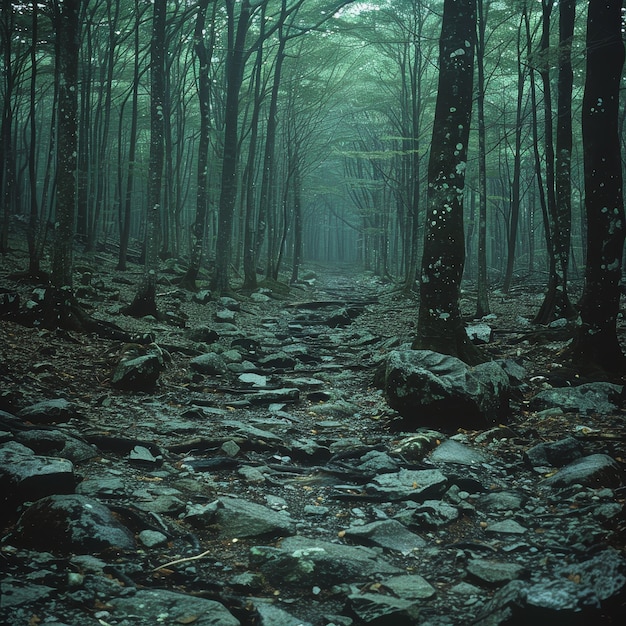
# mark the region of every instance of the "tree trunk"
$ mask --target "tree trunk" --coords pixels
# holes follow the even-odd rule
[[[59,69],[57,157],[55,227],[52,260],[52,286],[57,289],[72,287],[72,272],[76,194],[78,90],[78,61],[80,45],[79,38],[79,15],[81,0],[66,0],[56,3],[54,17],[55,28],[58,39],[57,58]]]
[[[616,324],[619,307],[622,257],[625,233],[625,218],[622,185],[622,172],[620,138],[618,130],[619,91],[624,58],[624,47],[621,35],[621,0],[590,1],[588,13],[586,79],[582,111],[585,194],[585,208],[588,228],[585,284],[581,307],[582,324],[573,343],[574,361],[585,368],[596,367],[610,371],[625,370],[626,361],[617,337]]]
[[[143,276],[134,300],[125,310],[126,314],[138,317],[149,315],[158,316],[156,301],[156,283],[158,266],[159,229],[162,189],[162,178],[164,159],[164,96],[165,92],[166,0],[154,0],[153,9],[153,24],[151,44],[151,65],[150,148],[147,197],[148,202],[146,222],[145,247],[145,263]]]
[[[208,49],[204,40],[204,33],[208,0],[201,0],[199,7],[194,36],[194,46],[198,62],[198,95],[200,114],[200,130],[198,142],[198,159],[195,221],[192,227],[193,238],[192,242],[190,263],[187,271],[181,282],[181,287],[194,291],[196,290],[196,282],[201,266],[205,239],[208,198],[208,173],[211,119],[210,98],[211,84],[210,73],[210,64],[213,47],[213,28],[211,36],[211,43]]]
[[[239,152],[238,132],[239,98],[245,63],[245,52],[244,47],[252,10],[249,0],[242,0],[239,16],[235,19],[234,10],[235,0],[226,0],[228,15],[228,43],[226,70],[226,99],[224,123],[224,141],[221,184],[218,214],[218,232],[216,250],[215,274],[212,286],[218,293],[229,290],[229,271],[232,243],[232,229],[237,193],[237,168]]]
[[[138,101],[139,79],[139,54],[140,48],[139,31],[140,23],[143,13],[139,7],[139,0],[135,0],[135,21],[133,75],[132,92],[131,123],[129,135],[129,147],[126,184],[124,199],[120,206],[121,213],[119,222],[120,244],[117,269],[124,272],[126,268],[128,248],[130,237],[132,197],[135,175],[135,160],[138,129]]]
[[[4,255],[8,252],[8,237],[10,216],[15,208],[15,157],[13,147],[13,113],[12,108],[14,85],[12,42],[14,33],[15,11],[13,4],[10,0],[3,0],[1,13],[2,25],[2,31],[7,34],[3,39],[3,49],[4,65],[3,69],[4,87],[2,113],[2,119],[0,123],[0,198],[2,202],[2,214],[0,224],[0,253]]]
[[[540,324],[546,324],[557,318],[571,318],[577,315],[569,300],[567,292],[567,268],[569,256],[569,234],[571,226],[571,218],[568,211],[570,190],[568,191],[567,206],[558,206],[556,192],[555,155],[552,116],[552,103],[549,64],[548,60],[550,20],[552,8],[552,0],[542,0],[543,9],[540,68],[539,72],[542,79],[544,98],[546,193],[546,211],[544,222],[549,259],[549,272],[548,283],[544,300],[534,322]],[[559,126],[557,130],[557,140],[564,141],[566,125],[562,122],[564,110],[568,110],[571,118],[571,95],[572,79],[565,76],[571,72],[571,61],[567,61],[572,41],[568,41],[563,61],[559,65],[558,94]],[[559,202],[564,202],[565,187],[570,188],[569,180],[565,186],[561,175]],[[569,151],[571,160],[571,119],[569,125]],[[561,19],[561,42],[564,35],[563,25],[567,20]],[[564,5],[572,5],[569,1],[559,3],[562,12]],[[574,16],[572,7],[571,20]]]
[[[463,195],[473,92],[473,69],[476,32],[476,0],[445,0],[440,45],[440,64],[438,90],[432,139],[428,168],[428,195],[425,239],[421,270],[421,280],[417,335],[412,347],[416,349],[427,349],[455,356],[471,363],[481,360],[478,350],[470,343],[464,328],[459,305],[461,280],[465,261],[463,215]]]
[[[522,55],[523,48],[521,43],[522,35],[522,25],[527,19],[527,8],[524,3],[522,16],[518,30],[517,45],[517,95],[513,173],[510,212],[508,223],[508,235],[507,258],[503,288],[503,292],[508,294],[511,287],[514,271],[520,210],[521,187],[521,158],[522,136],[523,99],[526,70]]]
[[[477,278],[477,300],[475,318],[481,318],[490,313],[490,307],[488,294],[487,263],[487,187],[486,164],[486,129],[484,113],[485,87],[484,64],[486,20],[488,4],[485,8],[485,0],[477,0],[478,27],[477,32],[476,59],[478,84],[477,107],[478,128],[479,194]]]

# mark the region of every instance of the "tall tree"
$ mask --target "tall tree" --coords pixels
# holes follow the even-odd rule
[[[587,367],[598,367],[605,370],[623,370],[626,366],[626,359],[617,338],[616,325],[619,306],[623,248],[626,231],[623,192],[623,181],[619,127],[619,92],[625,53],[621,30],[621,0],[590,0],[588,9],[586,77],[582,111],[585,195],[585,210],[587,221],[587,259],[584,290],[581,305],[582,324],[573,343],[575,362]]]
[[[125,309],[125,313],[139,317],[147,315],[158,315],[156,300],[156,287],[158,263],[159,230],[162,190],[162,179],[164,160],[164,113],[165,79],[166,21],[167,0],[154,0],[153,9],[153,23],[151,41],[151,78],[150,101],[150,146],[145,243],[145,263],[143,276],[136,295],[130,306]]]
[[[557,151],[555,155],[550,74],[550,22],[553,5],[552,0],[542,0],[542,34],[540,48],[540,74],[543,86],[544,106],[546,189],[544,219],[549,260],[549,270],[548,283],[543,303],[534,321],[540,324],[546,324],[557,318],[573,318],[576,313],[569,299],[567,288],[567,277],[571,223],[569,169],[569,162],[571,158],[571,95],[572,89],[571,38],[573,34],[575,2],[564,0],[559,3],[560,15],[558,94]],[[561,171],[559,176],[554,169],[557,164]]]
[[[72,288],[72,273],[74,234],[74,226],[76,207],[77,133],[78,125],[78,62],[80,46],[80,34],[79,23],[81,0],[58,0],[53,6],[53,22],[56,34],[56,56],[59,74],[58,97],[58,117],[55,230],[52,260],[52,281],[54,289]]]
[[[477,31],[476,54],[477,76],[477,103],[478,137],[479,194],[478,229],[478,263],[476,317],[480,318],[490,313],[487,278],[487,181],[486,148],[485,99],[485,52],[486,24],[489,5],[489,0],[477,0]]]
[[[209,164],[209,155],[211,120],[211,108],[210,104],[211,88],[210,63],[215,39],[215,29],[211,28],[208,46],[205,37],[206,14],[209,0],[200,0],[194,34],[194,48],[198,62],[198,99],[200,114],[200,124],[198,145],[196,206],[195,221],[192,227],[193,239],[192,243],[190,263],[186,273],[181,282],[182,287],[195,291],[196,287],[196,280],[200,271],[205,241],[207,207],[208,202]]]
[[[522,42],[523,36],[523,24],[528,20],[526,0],[522,5],[522,13],[517,31],[517,93],[516,104],[515,137],[513,151],[514,155],[513,174],[511,185],[510,213],[508,223],[508,232],[507,259],[503,289],[504,293],[509,293],[512,284],[519,224],[521,193],[521,181],[522,129],[524,88],[527,71],[522,54],[524,47]]]
[[[238,130],[240,90],[242,85],[247,53],[245,42],[254,9],[249,0],[242,0],[238,15],[235,10],[236,1],[226,0],[227,22],[226,100],[224,116],[224,139],[220,195],[218,211],[218,234],[216,252],[215,274],[212,285],[219,293],[229,289],[229,268],[231,260],[232,234],[233,221],[238,188],[237,181],[237,168],[239,153],[239,134]]]
[[[481,360],[477,350],[468,340],[460,313],[460,286],[465,260],[463,216],[463,196],[473,93],[473,72],[476,35],[476,0],[445,0],[439,51],[439,79],[431,148],[428,167],[428,195],[424,245],[421,269],[420,294],[417,335],[412,347],[416,349],[428,349],[458,357],[468,362]]]

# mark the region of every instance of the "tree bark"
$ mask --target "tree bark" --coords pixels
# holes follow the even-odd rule
[[[568,210],[571,190],[568,183],[563,184],[563,154],[559,160],[562,170],[559,182],[555,170],[555,152],[552,113],[552,102],[549,61],[550,32],[550,19],[553,5],[552,0],[542,0],[542,35],[540,49],[540,75],[542,80],[544,96],[544,108],[546,188],[546,210],[544,214],[544,221],[549,259],[549,272],[548,283],[543,303],[534,320],[537,324],[546,324],[557,318],[574,318],[576,313],[569,299],[567,291],[567,271],[569,256],[569,233],[571,229],[571,216]],[[559,64],[558,97],[559,125],[557,129],[557,138],[564,155],[567,150],[564,142],[567,134],[566,117],[569,103],[569,114],[571,118],[571,96],[572,80],[566,76],[571,73],[571,62],[567,60],[572,41],[568,41],[563,59]],[[560,19],[560,41],[568,30],[562,27],[571,19],[571,28],[573,32],[573,6],[569,14],[562,8],[572,2],[560,2],[561,11],[565,17]],[[571,155],[571,119],[569,125],[569,150]],[[558,184],[560,192],[558,198],[556,188]]]
[[[485,0],[477,0],[477,11],[478,21],[476,55],[478,85],[477,106],[478,130],[479,190],[478,233],[477,284],[477,300],[475,318],[481,318],[490,313],[490,307],[488,294],[487,263],[487,199],[486,128],[484,111],[485,91],[485,79],[484,64],[486,23],[488,8],[485,4]]]
[[[211,120],[210,98],[211,88],[210,65],[213,48],[214,28],[211,32],[211,42],[208,49],[204,40],[204,34],[208,4],[208,0],[200,0],[194,36],[194,47],[198,61],[198,96],[200,115],[200,127],[198,143],[197,187],[196,196],[196,206],[195,221],[191,228],[193,237],[190,263],[187,271],[181,282],[181,287],[194,291],[196,290],[196,281],[201,268],[205,239],[208,198],[208,179],[209,155]]]
[[[57,162],[56,187],[56,213],[54,227],[54,238],[52,260],[52,282],[55,289],[72,288],[72,273],[74,234],[74,223],[76,207],[76,197],[78,106],[78,59],[80,46],[79,35],[79,16],[81,0],[66,0],[55,4],[54,22],[58,39],[57,48],[57,61],[59,68]]]
[[[159,230],[162,190],[162,179],[164,159],[164,96],[165,92],[166,0],[154,0],[153,11],[153,24],[151,44],[150,137],[150,149],[147,198],[148,202],[146,221],[144,273],[134,300],[125,310],[126,314],[138,317],[149,315],[158,316],[156,301],[156,285],[158,265]]]
[[[228,15],[228,43],[226,70],[227,74],[226,97],[224,124],[224,141],[221,184],[218,212],[218,234],[216,248],[216,256],[215,275],[211,286],[219,293],[229,290],[229,269],[231,257],[233,220],[237,195],[237,168],[239,153],[238,131],[239,111],[239,97],[245,63],[245,40],[249,27],[252,9],[249,0],[242,0],[240,11],[237,20],[234,15],[235,7],[235,0],[226,0]]]
[[[573,361],[586,368],[595,367],[610,371],[623,371],[626,367],[626,360],[617,337],[616,324],[619,306],[622,258],[625,232],[625,218],[623,198],[621,152],[618,124],[619,110],[619,90],[624,60],[624,47],[621,35],[621,0],[590,0],[588,9],[586,78],[582,112],[585,195],[585,208],[588,230],[585,284],[581,306],[582,324],[573,343]]]
[[[421,269],[421,278],[417,336],[413,344],[414,349],[428,349],[458,357],[471,364],[481,360],[478,350],[469,342],[460,313],[460,286],[465,260],[463,216],[463,195],[473,92],[473,71],[476,34],[476,0],[445,0],[440,46],[439,81],[432,140],[428,168],[428,196],[424,246]]]

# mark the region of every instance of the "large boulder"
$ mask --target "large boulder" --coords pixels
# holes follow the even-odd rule
[[[426,350],[397,350],[390,353],[387,360],[384,375],[384,389],[389,405],[415,426],[427,426],[448,430],[460,428],[484,428],[496,422],[506,415],[511,394],[510,378],[500,364],[493,361],[470,367],[458,358]]]
[[[131,551],[135,549],[135,540],[130,530],[117,521],[109,509],[98,501],[82,495],[71,494],[48,496],[34,502],[19,518],[13,536],[17,543],[36,550],[51,550],[60,554],[75,553],[100,553],[110,550],[122,550]]]

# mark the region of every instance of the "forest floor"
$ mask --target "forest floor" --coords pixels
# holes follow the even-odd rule
[[[157,301],[164,320],[122,316],[120,309],[132,301],[142,268],[135,264],[126,274],[115,271],[115,256],[102,252],[76,259],[76,294],[87,311],[132,333],[151,333],[166,356],[166,366],[153,391],[118,390],[110,384],[116,364],[129,348],[121,342],[73,332],[34,328],[0,320],[0,409],[14,415],[38,401],[64,398],[77,408],[74,417],[45,424],[97,447],[97,455],[74,466],[77,488],[105,503],[137,535],[146,528],[163,532],[166,542],[100,558],[116,567],[104,572],[117,583],[112,592],[97,586],[79,598],[68,581],[67,571],[84,573],[73,554],[56,554],[52,539],[49,548],[33,550],[15,540],[18,516],[29,503],[3,514],[2,568],[11,580],[29,580],[54,591],[0,607],[0,615],[13,624],[140,624],[115,604],[123,590],[166,590],[220,601],[244,624],[356,624],[363,623],[468,624],[477,619],[506,578],[493,582],[472,574],[468,563],[483,559],[524,566],[526,579],[549,578],[555,561],[569,564],[610,546],[622,552],[625,527],[623,511],[606,526],[583,532],[595,519],[593,502],[625,505],[624,487],[550,494],[541,485],[546,475],[524,463],[524,453],[537,443],[558,441],[583,432],[597,435],[584,441],[585,453],[607,453],[623,468],[626,461],[626,422],[622,409],[611,415],[529,410],[529,400],[542,389],[583,382],[562,358],[568,343],[567,330],[532,327],[528,322],[540,307],[542,287],[519,286],[509,295],[491,292],[493,339],[482,348],[489,358],[513,358],[525,367],[524,394],[512,403],[504,437],[485,436],[491,430],[457,432],[455,439],[484,455],[484,462],[467,468],[446,466],[447,476],[469,474],[487,491],[523,493],[523,508],[497,512],[504,519],[515,519],[529,529],[527,535],[486,535],[495,514],[480,507],[479,494],[465,485],[461,499],[450,500],[462,514],[449,524],[410,527],[418,537],[416,550],[377,548],[382,559],[398,571],[422,576],[433,588],[433,594],[417,602],[420,616],[394,622],[372,622],[353,597],[355,593],[391,594],[380,573],[358,580],[300,582],[276,575],[251,556],[258,546],[281,547],[281,536],[232,537],[217,523],[198,524],[188,512],[223,497],[236,497],[288,515],[297,534],[317,541],[351,545],[369,542],[355,535],[357,527],[381,520],[402,519],[408,503],[373,501],[363,496],[362,482],[372,479],[359,464],[367,454],[389,454],[416,432],[391,409],[373,382],[377,368],[389,351],[412,340],[417,314],[417,300],[353,267],[313,266],[304,274],[309,278],[298,286],[264,285],[259,298],[234,290],[237,310],[226,325],[220,315],[225,303],[215,299],[202,304],[175,286],[179,268],[162,273]],[[28,300],[40,285],[9,277],[28,265],[24,251],[14,251],[1,260],[0,289]],[[240,376],[247,371],[264,379],[263,390],[299,389],[295,401],[258,402],[257,389]],[[209,350],[222,354],[229,365],[223,374],[203,374],[193,370],[189,361]],[[219,339],[210,345],[190,339],[189,329],[216,328]],[[332,328],[327,319],[346,308],[358,311],[348,325]],[[211,623],[192,613],[162,623]],[[462,310],[470,319],[474,302],[471,290],[463,295]],[[564,509],[581,511],[566,521],[552,509],[560,503]],[[611,608],[596,623],[617,623],[620,615]],[[115,480],[114,494],[96,486],[105,479]],[[419,468],[439,467],[425,456]],[[243,365],[231,354],[234,346],[243,354]],[[626,341],[626,324],[620,319],[620,337]],[[268,617],[268,605],[284,611]],[[279,354],[283,362],[261,360]],[[441,432],[437,443],[455,434]],[[13,437],[4,432],[0,445]]]

